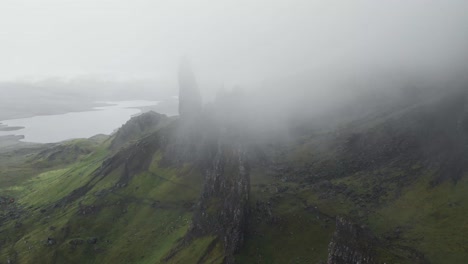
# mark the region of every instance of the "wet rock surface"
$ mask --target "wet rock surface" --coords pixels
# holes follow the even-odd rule
[[[378,242],[367,229],[356,224],[342,217],[338,217],[336,221],[336,230],[329,245],[329,249],[328,264],[370,264],[375,263],[375,256],[374,245]]]
[[[223,241],[225,256],[225,263],[234,263],[234,254],[242,247],[244,240],[244,235],[249,208],[248,205],[250,186],[249,179],[249,174],[245,159],[245,155],[243,151],[240,147],[232,149],[232,147],[226,146],[220,146],[218,152],[213,161],[212,166],[207,173],[205,178],[204,187],[195,216],[191,232],[196,235],[216,235]]]

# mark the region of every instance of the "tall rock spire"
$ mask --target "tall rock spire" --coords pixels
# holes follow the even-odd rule
[[[183,57],[180,62],[178,75],[179,83],[179,114],[182,119],[189,119],[192,117],[197,116],[201,112],[202,104],[201,96],[196,82],[195,76],[192,70],[189,60],[185,57]]]

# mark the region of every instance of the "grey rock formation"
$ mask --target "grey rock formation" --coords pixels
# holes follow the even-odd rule
[[[336,230],[329,245],[329,249],[328,264],[369,264],[376,263],[374,260],[374,244],[376,241],[370,232],[366,229],[342,217],[338,217],[336,221]]]
[[[191,67],[189,60],[186,58],[182,58],[179,67],[178,77],[179,81],[179,114],[181,119],[185,120],[190,119],[199,115],[201,111],[202,107],[202,102],[201,97],[194,74]]]
[[[248,204],[250,188],[249,175],[245,160],[245,155],[240,147],[236,148],[229,146],[219,146],[218,152],[213,161],[212,167],[208,172],[205,178],[204,189],[199,204],[199,208],[195,215],[192,230],[195,234],[202,235],[215,235],[219,237],[224,246],[225,258],[224,263],[234,263],[234,255],[244,243],[244,234],[248,212]]]
[[[109,149],[116,150],[132,141],[140,138],[146,134],[153,132],[160,128],[166,126],[170,119],[166,116],[152,111],[150,111],[134,117],[133,117],[122,126],[115,135]]]

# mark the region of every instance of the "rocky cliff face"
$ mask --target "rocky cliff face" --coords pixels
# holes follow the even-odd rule
[[[144,135],[154,131],[158,129],[167,125],[170,119],[165,115],[150,111],[137,116],[132,118],[128,121],[119,129],[114,138],[110,146],[110,149],[115,150],[132,141],[140,138]]]
[[[242,245],[244,240],[244,233],[248,211],[248,204],[250,187],[248,170],[245,159],[245,155],[241,147],[234,147],[221,144],[218,148],[218,152],[214,158],[213,162],[206,175],[204,185],[204,189],[199,202],[197,211],[194,218],[192,229],[192,233],[196,235],[215,235],[221,240],[224,246],[225,259],[224,263],[234,263],[234,253],[238,251]]]
[[[195,78],[187,59],[183,59],[180,64],[179,75],[179,111],[180,119],[162,132],[163,151],[162,166],[180,166],[187,163],[193,164],[205,173],[203,189],[195,211],[191,228],[185,239],[187,245],[194,239],[206,236],[215,237],[217,242],[224,247],[224,263],[234,263],[234,253],[240,249],[244,240],[244,232],[248,211],[248,204],[250,185],[245,152],[242,147],[242,142],[232,135],[237,133],[232,130],[230,125],[231,119],[216,116],[217,110],[201,116],[202,102]],[[176,253],[172,252],[167,259],[171,258]]]
[[[180,75],[180,119],[173,123],[161,132],[163,155],[160,165],[167,166],[181,166],[188,163],[194,165],[204,173],[203,189],[196,207],[190,231],[186,236],[182,245],[178,247],[165,259],[168,261],[187,245],[201,237],[214,237],[217,245],[222,246],[224,263],[234,263],[234,255],[241,247],[244,241],[245,226],[248,214],[248,206],[250,183],[246,152],[238,130],[233,130],[229,119],[221,118],[215,115],[216,111],[199,116],[201,109],[199,97],[192,73],[186,68],[182,68]]]
[[[329,249],[328,264],[370,264],[375,263],[374,258],[375,253],[374,252],[373,245],[376,241],[367,229],[355,224],[348,220],[342,217],[338,217],[336,221],[336,230],[329,245]]]

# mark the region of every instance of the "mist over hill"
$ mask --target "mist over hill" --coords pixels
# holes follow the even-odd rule
[[[242,263],[383,264],[468,264],[468,4],[464,1],[411,0],[405,1],[238,0],[218,1],[83,0],[77,1],[49,0],[1,1],[0,7],[0,130],[7,135],[0,137],[0,263],[148,263],[227,264]],[[95,118],[102,103],[134,100],[158,101],[157,105],[141,107],[120,118],[115,131],[84,138],[62,135],[69,140],[45,144],[22,142],[21,125],[7,126],[7,120],[61,115],[84,112]],[[53,124],[75,130],[79,117]],[[42,133],[54,133],[50,123],[40,122],[38,128]],[[87,125],[94,128],[112,118],[111,113]]]
[[[114,134],[52,144],[24,146],[1,152],[0,177],[2,184],[0,230],[3,238],[0,257],[9,263],[72,263],[76,262],[125,263],[287,263],[292,260],[303,263],[416,263],[462,263],[467,258],[464,246],[464,208],[468,203],[465,189],[468,129],[467,90],[461,79],[424,82],[409,78],[389,84],[385,78],[372,78],[372,82],[360,80],[352,93],[332,97],[338,91],[332,89],[312,97],[296,84],[285,97],[283,93],[236,90],[219,92],[212,102],[202,102],[194,71],[183,61],[180,75],[179,116],[172,117],[152,112],[133,117]],[[453,225],[459,227],[455,234],[452,229]]]

